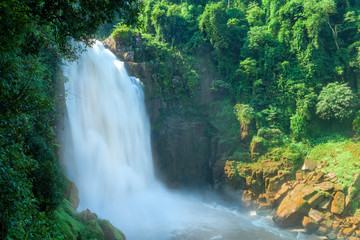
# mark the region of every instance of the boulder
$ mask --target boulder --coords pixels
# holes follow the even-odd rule
[[[332,198],[330,197],[325,198],[319,205],[319,208],[323,210],[328,210],[331,203]]]
[[[67,185],[65,197],[71,204],[71,205],[75,211],[78,208],[80,200],[79,197],[79,192],[76,186],[73,181],[67,180]]]
[[[346,214],[349,210],[351,206],[353,198],[357,195],[359,187],[360,187],[360,181],[359,172],[357,172],[354,177],[354,179],[350,186],[348,187],[347,194],[345,200],[345,206],[344,213]]]
[[[314,196],[309,199],[309,201],[308,201],[311,207],[315,207],[319,205],[323,200],[325,197],[323,193],[319,192],[317,192]]]
[[[96,213],[92,213],[89,209],[87,209],[85,210],[81,212],[80,213],[80,217],[84,220],[82,221],[87,222],[94,219],[97,219],[98,217]]]
[[[307,201],[302,198],[300,198],[295,201],[291,199],[287,199],[287,197],[285,197],[285,198],[281,203],[272,219],[277,224],[281,227],[289,227],[298,225],[302,217],[307,214],[307,213],[309,209],[309,205]]]
[[[351,236],[355,231],[355,229],[351,227],[343,229],[343,231],[342,231],[345,236]]]
[[[312,171],[316,169],[317,165],[317,160],[315,159],[305,159],[304,163],[302,167],[302,170],[307,171]]]
[[[319,225],[320,224],[309,217],[305,216],[303,219],[302,224],[304,228],[305,228],[308,233],[312,233],[316,231],[318,229]]]
[[[308,199],[309,199],[316,194],[316,190],[311,186],[302,184],[298,184],[281,202],[279,206],[276,211],[275,215],[273,217],[273,221],[281,227],[288,227],[295,226],[300,223],[301,219],[307,214],[310,208],[310,204],[308,203]]]
[[[316,174],[316,172],[310,172],[307,176],[304,181],[305,184],[308,184],[313,178]]]
[[[329,240],[333,240],[337,239],[337,236],[335,232],[333,231],[331,231],[331,232],[326,235],[326,236]]]
[[[311,208],[308,214],[308,216],[316,222],[321,222],[323,220],[324,216],[322,213],[312,208]]]
[[[317,184],[314,186],[317,190],[325,192],[332,192],[334,189],[334,184],[330,182],[323,182],[318,184]]]
[[[323,226],[319,226],[319,227],[316,232],[316,234],[321,235],[319,236],[324,236],[330,232],[330,229],[327,228]]]
[[[331,212],[336,214],[340,214],[344,211],[345,203],[345,194],[343,192],[337,191],[335,195],[331,205]]]
[[[281,188],[275,195],[274,200],[276,205],[279,205],[281,201],[285,198],[286,194],[291,190],[291,186],[287,184],[283,184]]]
[[[252,202],[253,198],[252,200],[253,197],[251,191],[247,190],[245,190],[244,192],[243,190],[242,197],[242,201],[245,206],[248,207],[252,206]]]

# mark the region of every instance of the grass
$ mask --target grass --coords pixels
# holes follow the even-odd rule
[[[360,171],[360,143],[354,142],[350,140],[345,140],[341,141],[329,141],[329,142],[320,144],[311,149],[307,157],[309,159],[313,159],[318,160],[319,164],[322,160],[323,164],[322,170],[325,174],[330,172],[335,173],[338,178],[336,182],[340,185],[345,188],[349,186],[353,181],[355,174]]]

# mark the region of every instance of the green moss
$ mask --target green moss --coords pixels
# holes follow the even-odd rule
[[[60,239],[69,240],[97,240],[110,239],[121,240],[125,239],[124,234],[119,230],[111,225],[109,221],[101,219],[89,217],[85,214],[78,213],[72,208],[71,203],[65,199],[54,212],[53,216],[55,220],[57,228],[59,233]]]

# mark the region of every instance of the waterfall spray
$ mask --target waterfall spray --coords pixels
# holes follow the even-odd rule
[[[151,153],[149,120],[146,113],[141,82],[135,78],[128,76],[122,62],[118,61],[115,56],[100,43],[96,42],[94,46],[83,53],[78,62],[69,63],[63,68],[64,74],[68,79],[65,87],[67,95],[66,104],[68,111],[73,153],[65,158],[65,163],[69,177],[74,181],[79,190],[80,203],[79,210],[89,209],[98,214],[100,218],[106,218],[123,231],[129,240],[223,239],[233,240],[246,239],[288,239],[289,235],[284,235],[264,221],[259,223],[259,219],[253,219],[241,214],[236,210],[216,204],[205,203],[192,195],[168,191],[155,179]],[[259,232],[259,224],[263,229]]]

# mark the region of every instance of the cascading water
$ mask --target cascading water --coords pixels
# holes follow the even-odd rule
[[[219,205],[205,203],[194,197],[166,190],[155,178],[151,154],[149,123],[144,104],[144,99],[141,82],[134,78],[128,76],[122,63],[98,41],[94,46],[82,54],[78,62],[69,63],[63,68],[64,74],[68,79],[66,86],[67,97],[66,104],[69,115],[73,154],[65,159],[69,177],[75,182],[79,190],[80,204],[80,210],[88,208],[103,218],[109,219],[115,226],[124,231],[128,240],[209,239],[225,239],[229,240],[248,239],[294,239],[295,235],[288,232],[283,232],[271,226],[271,222],[263,218],[254,218],[241,214],[236,210]]]

